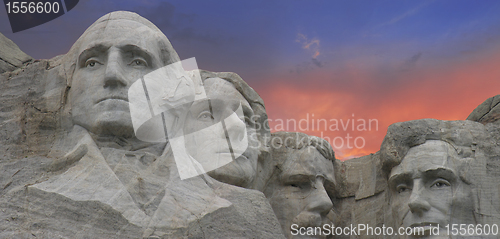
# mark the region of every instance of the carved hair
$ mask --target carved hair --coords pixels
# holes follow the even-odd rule
[[[309,146],[313,147],[324,157],[332,162],[335,171],[339,165],[339,160],[335,159],[334,151],[328,141],[315,136],[310,136],[306,134],[297,132],[288,132],[283,131],[272,133],[270,142],[273,158],[268,162],[266,164],[268,170],[268,174],[266,179],[266,183],[262,189],[265,191],[270,180],[276,180],[276,178],[281,172],[282,165],[288,160],[288,156],[295,150],[307,150]],[[335,174],[334,182],[326,188],[328,192],[333,194],[338,190],[334,189],[337,185],[337,174]]]
[[[270,137],[270,129],[268,123],[268,117],[265,108],[264,102],[257,92],[246,83],[238,74],[230,72],[213,72],[202,70],[200,70],[201,77],[203,81],[210,78],[220,78],[225,80],[231,83],[236,89],[246,100],[249,104],[257,118],[255,123],[258,127],[257,128],[258,138],[262,145],[261,150],[267,151],[269,141]]]
[[[272,134],[271,139],[271,146],[273,150],[288,150],[285,148],[299,150],[312,146],[316,148],[325,158],[335,163],[335,155],[333,150],[329,142],[321,138],[314,136],[310,136],[306,134],[297,132],[288,132],[280,131]]]
[[[138,22],[156,32],[155,36],[157,39],[158,49],[161,49],[158,53],[159,59],[164,66],[180,61],[180,59],[178,55],[168,39],[161,30],[148,20],[136,13],[124,11],[114,11],[103,16],[96,21],[89,27],[86,30],[74,44],[68,52],[68,53],[63,56],[61,69],[59,73],[63,78],[67,80],[67,88],[71,87],[71,82],[76,66],[78,57],[80,53],[82,45],[88,34],[101,24],[112,21],[121,21],[125,20]]]
[[[458,169],[459,176],[464,182],[470,184],[473,180],[474,170],[481,170],[472,165],[480,165],[473,163],[478,158],[488,158],[493,149],[489,145],[488,134],[482,124],[470,121],[444,121],[432,119],[423,119],[392,124],[389,128],[381,146],[381,157],[383,173],[388,177],[392,168],[400,164],[410,148],[423,144],[428,140],[440,140],[449,143],[456,151],[462,163],[460,169]]]

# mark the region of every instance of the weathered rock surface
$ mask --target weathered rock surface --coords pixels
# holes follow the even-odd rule
[[[19,49],[19,47],[12,41],[0,33],[0,74],[5,72],[12,71],[23,66],[26,63],[34,59]]]
[[[333,200],[334,204],[331,214],[329,215],[330,219],[336,226],[345,227],[349,227],[353,225],[363,224],[375,227],[384,225],[385,205],[386,205],[387,181],[383,175],[381,170],[382,166],[380,159],[380,152],[344,161],[339,163],[336,169],[337,189],[336,193],[337,197]],[[359,238],[354,236],[343,236],[333,238]],[[370,238],[361,236],[360,238]]]
[[[0,34],[0,89],[0,238],[283,238],[282,229],[268,201],[261,192],[219,182],[205,175],[181,181],[167,145],[147,145],[139,150],[102,146],[91,133],[79,126],[72,126],[63,115],[63,108],[69,89],[67,70],[62,69],[62,57],[33,61],[19,50],[17,46]],[[494,124],[500,117],[500,95],[487,100],[473,111],[466,121],[444,121],[429,119],[397,123],[390,126],[379,152],[343,162],[333,159],[333,179],[328,178],[330,166],[316,162],[332,162],[333,154],[318,146],[309,157],[299,157],[298,149],[292,147],[285,150],[273,152],[274,161],[260,161],[257,170],[261,178],[256,179],[256,189],[271,187],[268,194],[272,195],[275,188],[286,188],[292,192],[280,194],[284,199],[275,200],[275,210],[287,210],[280,201],[305,208],[288,219],[293,220],[299,214],[310,209],[326,209],[316,215],[309,213],[310,218],[302,217],[297,218],[311,225],[321,219],[342,227],[363,224],[373,227],[399,226],[398,209],[411,210],[408,200],[397,201],[404,207],[395,208],[395,190],[387,183],[394,167],[425,171],[407,166],[411,162],[418,166],[432,165],[427,155],[435,153],[433,149],[447,148],[450,157],[456,157],[455,180],[462,182],[449,201],[445,193],[428,198],[431,206],[434,198],[442,202],[450,202],[451,212],[447,214],[452,221],[479,224],[500,225],[500,124]],[[313,169],[325,180],[312,183],[318,194],[314,197],[329,198],[332,202],[314,206],[319,200],[308,201],[308,195],[300,195],[293,201],[298,185],[294,182],[269,182],[274,173],[287,168],[277,163],[289,158],[300,162],[301,168]],[[204,77],[239,78],[233,73],[218,73],[202,72]],[[263,102],[257,101],[253,110],[263,116],[263,126],[267,123]],[[243,84],[235,84],[236,88],[240,87],[246,98],[261,98],[252,96],[255,92]],[[381,238],[366,235],[336,236],[332,238]],[[270,134],[262,130],[261,135]]]
[[[337,226],[346,227],[352,225],[364,224],[374,227],[391,226],[397,230],[397,220],[392,208],[394,204],[387,181],[390,170],[395,165],[399,164],[410,148],[430,140],[446,139],[454,145],[460,145],[457,151],[472,158],[460,169],[465,171],[464,176],[469,179],[468,184],[472,189],[473,203],[467,205],[456,199],[457,203],[452,211],[456,213],[471,206],[473,207],[474,216],[454,215],[452,220],[469,222],[473,220],[475,224],[487,224],[491,225],[500,223],[500,204],[496,198],[500,196],[498,184],[500,177],[500,127],[496,124],[483,125],[475,122],[465,121],[443,121],[430,119],[396,123],[390,126],[384,142],[381,147],[381,152],[341,162],[336,171],[338,189],[333,208],[328,218]],[[369,236],[365,234],[356,236],[339,236],[331,238],[380,238],[380,236]],[[475,238],[496,238],[496,236],[486,236],[482,235]],[[390,238],[400,238],[400,236],[387,237]],[[422,161],[422,165],[429,164]],[[406,205],[407,210],[411,209]]]
[[[479,122],[484,124],[491,123],[498,121],[500,118],[500,95],[498,95],[493,97],[489,98],[475,109],[473,111],[467,118],[467,120],[469,120]]]
[[[271,176],[267,181],[266,186],[263,191],[266,196],[269,200],[286,236],[290,237],[293,233],[290,228],[295,224],[300,227],[320,227],[324,224],[330,224],[328,215],[333,206],[332,199],[335,198],[335,174],[334,167],[339,161],[335,159],[333,151],[329,143],[325,140],[317,137],[295,132],[277,132],[272,134],[271,141],[270,139],[273,160],[267,162],[266,167],[273,169]]]
[[[0,155],[4,161],[9,161],[14,159],[31,155],[46,155],[50,150],[50,146],[54,138],[55,133],[60,125],[59,111],[61,106],[61,102],[66,86],[65,80],[58,76],[59,69],[58,56],[53,59],[37,61],[30,63],[25,67],[19,69],[13,72],[7,72],[0,75],[0,119],[2,123],[0,126],[0,149],[2,153]]]
[[[427,201],[432,207],[437,202],[450,202],[444,206],[451,208],[448,212],[448,223],[485,224],[500,223],[500,205],[496,199],[499,195],[498,182],[498,169],[500,154],[499,142],[495,139],[494,132],[480,123],[468,121],[443,121],[431,119],[424,119],[393,124],[389,128],[381,148],[382,169],[387,178],[395,173],[394,169],[399,165],[409,161],[406,156],[411,152],[412,158],[420,160],[414,162],[412,167],[428,168],[421,171],[433,169],[435,163],[444,169],[453,171],[455,181],[448,179],[455,191],[446,199],[446,191],[432,197],[428,197]],[[436,148],[437,143],[429,144],[429,142],[440,142],[448,148],[448,159],[444,162],[437,163],[440,159],[438,150],[416,152],[413,148]],[[397,210],[392,207],[392,212],[387,212],[385,223],[394,225],[398,220],[396,214]],[[393,201],[397,190],[390,189],[388,195],[389,208],[394,205]],[[430,220],[438,220],[435,214]],[[455,183],[464,185],[454,187]],[[468,216],[464,211],[474,214]],[[390,181],[388,185],[396,185]],[[408,200],[403,203],[410,203]],[[413,206],[409,204],[409,209]]]
[[[180,180],[167,147],[159,144],[160,150],[165,148],[165,155],[159,156],[151,153],[97,146],[94,140],[85,129],[74,130],[63,115],[63,108],[68,91],[67,72],[62,67],[60,56],[49,60],[33,61],[24,66],[0,75],[0,185],[0,238],[283,238],[279,223],[263,193],[219,182],[205,175],[188,180]],[[150,145],[145,149],[155,150],[157,145]],[[70,133],[77,133],[71,138]]]
[[[160,238],[283,238],[279,224],[269,204],[261,192],[220,183],[214,179],[211,188],[202,180],[196,183],[172,180],[167,187],[169,194],[155,187],[145,187],[151,193],[160,193],[160,200],[153,200],[161,210],[160,202],[167,206],[164,210],[150,215],[145,218],[167,226],[154,226],[150,229],[139,221],[132,221],[114,206],[124,207],[119,204],[78,198],[79,196],[90,197],[76,183],[67,195],[56,192],[57,184],[52,184],[52,190],[45,182],[61,178],[62,172],[75,165],[60,164],[49,155],[56,139],[57,128],[60,123],[58,107],[52,108],[46,98],[45,86],[40,79],[50,76],[50,70],[45,69],[49,61],[42,61],[30,65],[23,71],[7,79],[3,78],[2,91],[2,108],[7,109],[3,113],[1,146],[3,150],[0,161],[0,221],[0,238],[140,238],[150,236]],[[167,183],[143,171],[144,181],[146,185]],[[93,186],[98,189],[101,182],[109,186],[111,181],[104,175],[95,179]],[[138,195],[142,192],[131,182],[125,184],[128,190]],[[114,168],[128,168],[128,164],[118,163]],[[56,95],[65,93],[59,87],[55,87]],[[104,161],[101,170],[110,170]],[[26,85],[32,85],[34,90],[26,89]],[[93,196],[99,199],[99,189]],[[222,203],[214,203],[213,198]],[[128,171],[123,171],[122,175],[126,175]]]

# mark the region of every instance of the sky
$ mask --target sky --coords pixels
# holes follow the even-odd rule
[[[136,12],[158,26],[170,40],[182,60],[195,56],[200,69],[236,72],[264,99],[272,130],[300,131],[327,139],[332,145],[338,159],[347,159],[377,152],[390,124],[398,122],[426,118],[445,120],[464,120],[480,103],[500,92],[500,1],[445,0],[441,1],[358,1],[354,0],[322,1],[300,1],[296,0],[278,1],[201,1],[123,0],[115,1],[81,0],[75,8],[55,20],[21,32],[12,33],[5,8],[0,8],[0,32],[12,40],[27,54],[37,59],[46,59],[66,53],[86,28],[103,15],[112,11],[123,10]]]

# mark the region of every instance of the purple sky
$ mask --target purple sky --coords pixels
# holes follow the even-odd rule
[[[111,11],[122,10],[134,11],[156,24],[170,40],[182,59],[196,57],[199,67],[207,70],[236,72],[262,95],[267,105],[269,115],[273,118],[303,118],[305,113],[298,105],[310,109],[307,113],[347,119],[353,114],[369,118],[380,118],[381,131],[375,134],[368,151],[375,152],[379,146],[388,125],[398,121],[426,117],[445,119],[465,119],[475,106],[499,92],[492,81],[500,80],[500,73],[493,72],[495,68],[486,68],[492,60],[500,59],[496,54],[500,46],[500,1],[445,0],[441,1],[360,1],[353,0],[329,1],[198,1],[122,0],[116,1],[80,0],[79,4],[71,11],[55,20],[31,29],[13,34],[4,8],[0,8],[0,32],[17,43],[22,50],[36,59],[50,58],[66,52],[85,29],[101,16]],[[394,108],[405,103],[421,102],[411,114],[379,108],[395,103]],[[418,91],[407,87],[426,85],[438,89],[436,95],[418,95]],[[298,94],[291,94],[296,89],[307,93],[303,101],[295,102]],[[343,147],[336,155],[354,155]],[[469,86],[470,82],[483,86],[476,88]],[[319,92],[323,92],[326,98],[318,98]],[[409,91],[399,97],[394,93]],[[479,66],[485,66],[484,71],[477,71]],[[461,88],[457,86],[459,77],[462,83]],[[399,98],[413,94],[413,98]],[[435,91],[421,90],[422,94]],[[461,101],[468,97],[467,105]],[[326,132],[332,135],[343,132]],[[460,102],[461,108],[452,102]],[[447,106],[437,103],[446,101]]]
[[[120,10],[134,11],[152,21],[167,35],[182,58],[196,57],[201,68],[220,71],[234,71],[251,81],[257,81],[270,74],[277,74],[287,71],[304,72],[320,67],[328,67],[362,57],[375,59],[382,68],[400,61],[408,61],[402,68],[409,67],[416,63],[453,58],[496,45],[500,37],[500,2],[496,1],[301,1],[195,1],[124,0],[113,1],[82,0],[73,10],[53,21],[25,31],[12,34],[4,8],[0,9],[0,31],[19,45],[22,50],[36,58],[48,58],[65,53],[86,28],[99,17],[111,11]],[[308,49],[303,48],[315,39],[318,43],[312,43]],[[320,54],[313,58],[316,51]]]

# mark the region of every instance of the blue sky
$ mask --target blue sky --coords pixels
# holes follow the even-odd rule
[[[127,10],[137,12],[159,26],[171,40],[182,58],[197,57],[200,65],[207,69],[226,71],[235,71],[252,78],[260,76],[256,71],[266,74],[280,71],[314,67],[318,65],[327,66],[355,58],[375,56],[379,64],[400,60],[419,60],[452,57],[471,51],[476,51],[495,43],[500,34],[500,2],[496,1],[340,1],[162,1],[158,0],[142,1],[111,1],[81,0],[77,7],[65,15],[51,22],[16,34],[12,34],[4,8],[0,10],[0,32],[13,40],[26,52],[36,58],[49,58],[66,52],[81,33],[95,20],[106,13],[118,10]],[[303,49],[305,42],[318,39],[319,44],[313,44],[310,49]],[[311,60],[316,50],[320,53],[315,62]],[[299,33],[306,37],[299,40]]]
[[[279,118],[291,117],[300,118],[305,112],[297,109],[317,109],[316,114],[339,118],[349,117],[353,114],[380,118],[382,130],[373,136],[371,151],[376,151],[385,133],[385,127],[394,122],[426,117],[451,120],[464,119],[482,101],[498,93],[496,81],[500,82],[500,72],[497,76],[493,62],[500,58],[500,1],[445,0],[441,1],[359,1],[353,0],[323,1],[198,1],[126,0],[116,1],[80,0],[79,4],[71,11],[55,20],[31,29],[13,34],[10,28],[5,9],[0,9],[0,32],[18,44],[23,51],[37,59],[49,58],[66,53],[79,36],[97,19],[108,12],[119,10],[134,11],[156,24],[170,40],[182,59],[196,57],[199,67],[207,70],[236,72],[262,95],[266,103],[270,117]],[[410,112],[403,113],[399,110],[405,102],[421,102]],[[307,100],[295,103],[295,88],[308,93]],[[417,88],[426,84],[438,93],[427,95],[429,90]],[[420,100],[403,98],[409,95],[422,96]],[[325,98],[317,98],[318,92],[325,92]],[[475,89],[469,84],[478,84]],[[276,96],[279,89],[282,95]],[[344,148],[339,150],[347,154]]]

